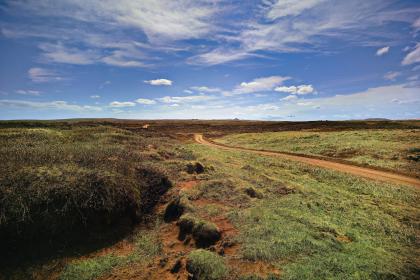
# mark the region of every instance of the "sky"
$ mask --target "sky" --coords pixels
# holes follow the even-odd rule
[[[246,119],[299,121],[304,120],[340,120],[373,118],[420,119],[420,1],[363,0],[174,0],[0,0],[0,119],[122,118],[126,119]]]

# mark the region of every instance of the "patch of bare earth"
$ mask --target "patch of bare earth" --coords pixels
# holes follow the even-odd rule
[[[135,262],[125,266],[116,267],[112,272],[100,278],[100,280],[120,280],[136,279],[159,280],[169,280],[188,279],[188,273],[186,269],[186,259],[188,254],[197,247],[193,238],[187,238],[183,240],[179,240],[179,228],[176,221],[173,221],[159,225],[158,233],[162,248],[161,254],[151,260],[145,260],[145,262]],[[233,275],[257,275],[263,277],[273,274],[280,274],[279,270],[270,264],[262,262],[252,262],[241,259],[240,254],[240,245],[234,240],[239,231],[233,226],[225,215],[232,207],[218,200],[200,199],[191,201],[193,205],[198,209],[208,206],[214,206],[222,209],[221,214],[215,215],[209,215],[203,214],[203,218],[217,225],[223,237],[212,246],[207,249],[215,252],[223,256],[232,270]],[[161,201],[156,208],[156,213],[163,213],[168,202],[175,196],[193,189],[199,184],[199,180],[194,180],[185,181],[178,184],[162,197]],[[108,254],[121,255],[128,255],[132,252],[134,245],[128,240],[124,240],[108,248],[105,248],[87,257],[106,255]]]

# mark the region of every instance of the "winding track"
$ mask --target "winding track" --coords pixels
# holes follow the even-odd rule
[[[347,173],[358,176],[380,181],[405,185],[408,185],[420,188],[420,180],[415,178],[390,172],[382,171],[374,169],[330,161],[323,159],[318,159],[304,156],[272,151],[258,150],[221,144],[206,140],[202,134],[194,134],[194,140],[198,143],[208,146],[226,150],[243,151],[261,155],[279,157],[286,159],[300,162],[316,166],[334,170]]]

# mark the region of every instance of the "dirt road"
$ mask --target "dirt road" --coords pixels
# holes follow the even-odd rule
[[[262,155],[279,157],[312,165],[348,173],[354,175],[376,180],[386,182],[414,186],[420,188],[420,180],[412,177],[374,169],[330,161],[323,159],[318,159],[304,156],[272,151],[250,149],[241,147],[229,146],[206,140],[202,134],[195,134],[194,137],[195,141],[201,144],[221,149],[228,150],[244,151]]]

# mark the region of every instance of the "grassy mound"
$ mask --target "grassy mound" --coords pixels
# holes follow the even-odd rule
[[[159,158],[146,150],[149,140],[131,132],[111,127],[77,128],[69,129],[1,129],[0,134],[0,156],[3,162],[0,168],[0,242],[1,256],[9,258],[12,253],[30,244],[31,251],[44,250],[47,243],[48,248],[58,246],[62,249],[79,242],[88,243],[113,238],[126,231],[148,213],[162,194],[172,185],[169,179],[159,166]],[[140,164],[145,161],[149,162],[147,166]]]
[[[213,223],[199,219],[191,214],[186,214],[180,217],[178,224],[180,229],[179,236],[179,240],[184,240],[187,235],[191,233],[196,243],[197,247],[203,248],[208,247],[220,240],[221,236],[220,230]]]
[[[182,196],[175,198],[169,202],[165,209],[164,216],[164,218],[163,216],[165,222],[169,222],[177,220],[178,218],[188,210],[191,210],[192,206],[191,207],[190,203],[186,197]]]
[[[222,257],[212,252],[203,249],[199,249],[192,252],[188,255],[187,262],[187,271],[193,275],[193,279],[208,280],[215,280],[222,279],[228,274],[228,270]]]

